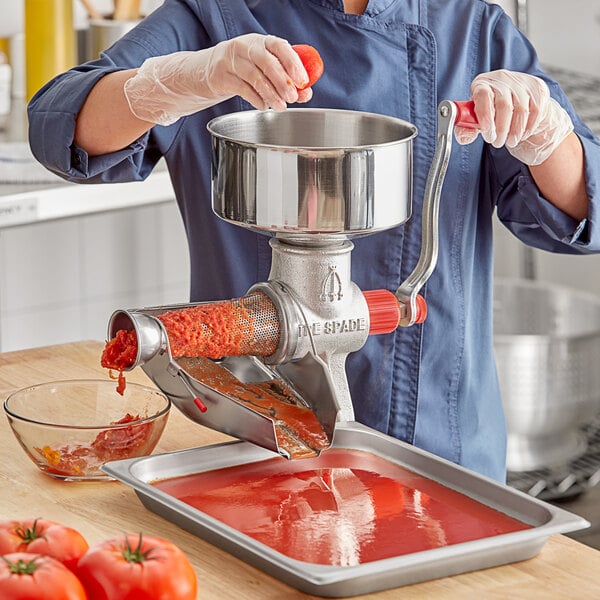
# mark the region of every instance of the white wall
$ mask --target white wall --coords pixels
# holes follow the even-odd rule
[[[189,300],[189,263],[184,231],[176,203],[168,203],[4,229],[0,229],[0,351],[7,351],[84,339],[105,340],[108,321],[113,311],[120,308],[131,308],[185,302]]]
[[[566,68],[600,77],[600,0],[536,0],[529,0],[529,34],[545,64]]]
[[[544,64],[577,71],[600,77],[600,0],[539,0],[494,0],[493,3],[499,5],[518,23],[518,6],[526,7],[525,24],[527,33]]]

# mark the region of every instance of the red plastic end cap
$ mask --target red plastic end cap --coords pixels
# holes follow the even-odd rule
[[[384,289],[374,290],[363,291],[364,296],[369,310],[370,324],[369,335],[373,335],[384,334],[392,332],[398,327],[401,317],[401,307],[395,295],[391,292]]]
[[[421,294],[417,294],[416,299],[416,314],[415,323],[423,323],[426,319],[428,311],[427,305],[425,299]]]
[[[374,335],[390,333],[394,331],[399,325],[402,317],[402,306],[394,294],[387,290],[382,289],[378,290],[374,290],[362,291],[367,303],[370,319],[370,324],[369,335]],[[423,323],[426,319],[428,310],[426,302],[423,296],[419,294],[416,297],[416,308],[415,323]]]

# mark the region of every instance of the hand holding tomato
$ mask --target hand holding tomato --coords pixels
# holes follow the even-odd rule
[[[0,554],[5,554],[17,552],[23,552],[46,555],[56,559],[70,569],[74,570],[80,557],[86,552],[89,546],[87,542],[79,532],[72,528],[50,520],[42,519],[26,519],[0,522]]]
[[[181,117],[195,113],[235,96],[240,96],[258,110],[285,110],[288,104],[311,100],[311,89],[298,90],[298,85],[304,87],[307,77],[297,53],[293,52],[287,40],[275,36],[256,33],[247,33],[221,42],[211,47],[191,52],[181,51],[147,59],[138,69],[135,75],[124,83],[123,90],[131,112],[141,120],[161,125],[171,125]]]
[[[197,580],[192,566],[183,551],[174,544],[161,538],[140,535],[131,535],[105,540],[91,547],[79,561],[77,568],[77,573],[86,590],[89,600],[129,600],[135,598],[143,598],[147,600],[196,600]]]
[[[80,581],[70,570],[57,560],[51,557],[38,554],[19,552],[0,556],[0,599],[9,600],[87,600],[86,593]]]

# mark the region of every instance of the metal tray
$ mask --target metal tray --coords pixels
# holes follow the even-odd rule
[[[348,597],[523,560],[535,556],[551,535],[582,529],[590,525],[585,519],[482,476],[357,423],[340,423],[336,429],[332,447],[363,450],[379,456],[424,476],[532,526],[530,529],[352,566],[332,566],[308,563],[290,558],[161,491],[151,484],[156,480],[186,475],[268,459],[276,456],[271,452],[247,442],[239,441],[108,463],[102,468],[106,473],[133,488],[146,508],[256,567],[307,593],[327,597]]]

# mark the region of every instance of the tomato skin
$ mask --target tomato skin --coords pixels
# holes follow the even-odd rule
[[[71,571],[56,559],[38,554],[18,552],[3,555],[0,559],[0,599],[9,600],[87,600],[87,595],[81,583]],[[34,561],[36,567],[34,573],[12,573],[11,568],[7,561],[13,564],[23,561],[28,564]]]
[[[106,540],[92,546],[80,560],[77,569],[77,574],[91,600],[196,600],[197,580],[193,567],[182,550],[171,542],[160,538],[149,536],[128,535]],[[128,560],[126,547],[137,551],[145,557],[140,560]]]
[[[17,552],[23,552],[47,555],[56,559],[65,565],[68,569],[74,570],[80,557],[86,552],[89,547],[88,543],[79,532],[72,528],[50,520],[42,519],[26,519],[0,522],[0,554],[5,554]]]
[[[324,71],[324,63],[318,51],[312,46],[304,44],[291,45],[300,58],[306,70],[309,80],[305,86],[296,89],[302,90],[312,86],[322,75]]]

